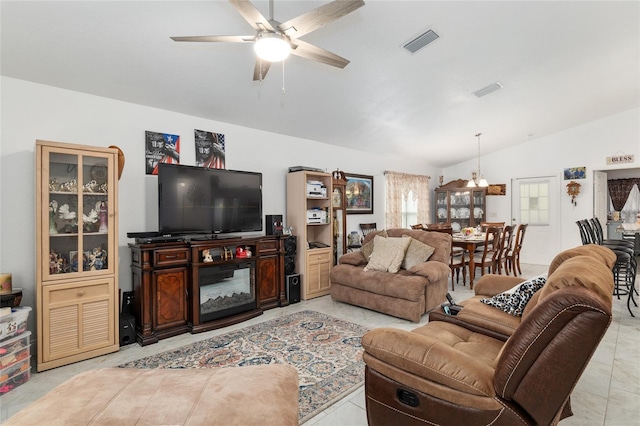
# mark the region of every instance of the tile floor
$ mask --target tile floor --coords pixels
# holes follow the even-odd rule
[[[574,416],[561,422],[562,425],[591,426],[605,425],[609,426],[640,425],[640,319],[640,308],[634,308],[635,319],[631,317],[627,309],[625,300],[614,299],[614,319],[599,347],[572,394],[572,404]],[[197,334],[184,334],[144,347],[134,344],[122,347],[119,352],[61,367],[41,373],[33,373],[30,381],[0,398],[0,421],[3,421],[65,380],[84,370],[109,367],[178,347],[186,344],[293,312],[309,309],[361,324],[370,328],[389,326],[409,330],[416,328],[418,324],[363,309],[332,301],[330,295],[284,307],[272,309],[257,318],[223,329]],[[367,424],[364,391],[363,386],[306,422],[304,426],[358,426]],[[523,265],[523,276],[530,277],[546,272],[547,267],[540,265]],[[473,294],[467,286],[457,285],[451,295],[457,300],[463,300]],[[427,322],[426,314],[420,324]]]

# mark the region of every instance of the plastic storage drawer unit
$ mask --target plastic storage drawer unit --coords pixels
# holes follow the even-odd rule
[[[13,308],[11,314],[0,317],[0,346],[4,340],[23,333],[27,330],[27,320],[32,307],[25,306],[27,307]]]
[[[30,338],[31,332],[28,331],[13,338],[4,341],[0,343],[0,395],[4,394],[19,386],[30,379]]]

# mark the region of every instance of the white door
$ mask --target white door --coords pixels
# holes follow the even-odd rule
[[[598,218],[603,227],[604,239],[608,238],[606,225],[607,221],[608,200],[607,193],[608,195],[607,173],[600,171],[594,171],[594,216]]]
[[[528,224],[523,243],[521,254],[521,263],[548,265],[559,251],[560,243],[560,233],[558,221],[558,185],[556,176],[544,176],[533,178],[512,179],[512,225],[516,226],[522,223]]]

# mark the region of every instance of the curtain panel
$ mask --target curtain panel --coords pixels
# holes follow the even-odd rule
[[[385,171],[386,185],[386,198],[385,227],[388,229],[402,227],[402,199],[408,195],[410,191],[413,192],[414,197],[417,201],[417,219],[418,223],[428,223],[430,215],[430,195],[429,186],[430,176],[418,175],[389,171]]]
[[[630,178],[626,179],[613,179],[607,181],[610,196],[613,206],[616,211],[622,211],[623,208],[629,196],[634,185],[640,186],[640,178]]]

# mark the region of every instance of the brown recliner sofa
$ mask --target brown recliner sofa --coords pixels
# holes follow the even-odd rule
[[[429,315],[429,321],[446,321],[461,325],[471,330],[480,332],[505,341],[511,336],[528,312],[536,306],[540,292],[535,293],[527,305],[522,316],[514,316],[479,301],[484,298],[489,298],[504,292],[527,280],[522,277],[516,277],[493,274],[486,274],[479,279],[474,287],[474,296],[459,303],[463,308],[457,316],[446,315],[442,309],[433,310]],[[594,261],[601,262],[611,268],[615,262],[614,253],[606,247],[594,244],[575,247],[562,252],[555,256],[548,269],[547,276],[551,276],[563,262],[575,256],[586,256],[593,257]]]
[[[589,253],[563,252],[552,263],[547,281],[524,311],[521,319],[506,341],[483,331],[476,323],[469,329],[459,318],[457,323],[449,321],[433,321],[410,332],[391,328],[374,329],[363,336],[365,370],[365,391],[368,421],[371,426],[396,424],[409,425],[439,424],[444,425],[542,425],[555,424],[572,413],[568,404],[573,389],[611,322],[613,284],[612,267],[616,255],[594,248]]]
[[[368,233],[363,242],[363,247],[378,235],[385,233],[390,237],[400,237],[407,235],[434,248],[434,252],[426,261],[407,270],[402,269],[396,273],[377,271],[364,271],[368,261],[361,251],[348,253],[340,257],[339,264],[333,267],[330,275],[331,287],[330,293],[334,300],[344,302],[415,322],[419,322],[422,315],[443,303],[446,299],[448,276],[450,271],[449,262],[451,247],[451,236],[443,233],[398,228]]]

